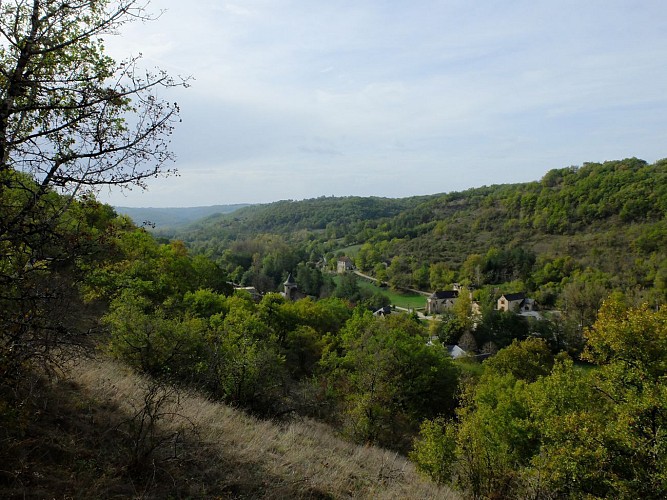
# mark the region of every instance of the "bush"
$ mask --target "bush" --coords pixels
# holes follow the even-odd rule
[[[456,438],[457,430],[454,423],[439,417],[432,420],[426,420],[421,424],[419,436],[414,441],[413,449],[408,456],[413,461],[420,472],[439,483],[445,483],[450,482],[456,458]]]

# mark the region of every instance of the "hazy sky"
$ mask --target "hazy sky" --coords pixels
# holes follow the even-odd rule
[[[351,195],[397,197],[455,191],[484,185],[539,180],[549,169],[635,156],[652,162],[667,155],[667,0],[421,0],[413,2],[389,0],[152,0],[151,10],[166,10],[158,22],[125,26],[122,36],[106,42],[115,57],[142,52],[146,68],[158,66],[173,74],[191,75],[194,79],[190,88],[163,95],[181,105],[183,122],[175,130],[173,145],[180,177],[152,181],[147,192],[101,193],[103,201],[125,206],[193,206]]]

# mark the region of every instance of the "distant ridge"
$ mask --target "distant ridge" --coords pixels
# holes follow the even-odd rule
[[[232,204],[230,205],[220,205],[193,207],[166,207],[162,208],[146,207],[137,208],[135,207],[124,207],[118,206],[114,207],[117,213],[128,216],[139,226],[144,225],[155,228],[162,229],[184,226],[192,222],[217,214],[227,214],[251,205],[247,204]]]

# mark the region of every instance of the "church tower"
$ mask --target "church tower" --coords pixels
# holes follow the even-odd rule
[[[296,298],[297,290],[297,285],[292,276],[290,272],[287,279],[284,283],[284,295],[287,300],[293,300]]]

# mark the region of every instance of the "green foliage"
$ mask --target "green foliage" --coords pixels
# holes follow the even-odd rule
[[[97,259],[106,257],[111,251],[108,239],[114,230],[115,214],[110,207],[102,205],[91,198],[74,199],[57,194],[46,186],[38,198],[32,195],[41,188],[29,175],[0,169],[0,297],[0,386],[17,380],[25,370],[37,363],[47,367],[57,366],[59,356],[63,354],[59,345],[79,345],[84,342],[86,329],[93,327],[79,296],[79,287],[89,268],[97,266]]]
[[[269,412],[279,400],[279,390],[282,385],[284,361],[276,343],[267,342],[269,333],[267,325],[251,311],[244,308],[233,308],[223,319],[213,316],[211,320],[212,359],[208,360],[208,377],[211,389],[232,403],[245,406],[256,411]]]
[[[448,310],[444,310],[440,315],[440,319],[429,322],[429,332],[431,336],[436,336],[442,345],[453,344],[466,332],[466,323],[462,323],[454,313]]]
[[[453,467],[456,461],[456,427],[454,423],[439,417],[432,420],[424,420],[420,427],[419,436],[415,439],[412,450],[408,457],[414,462],[420,472],[429,477],[434,481],[440,483],[449,483],[453,473]]]
[[[361,300],[361,292],[356,275],[350,273],[346,273],[341,275],[338,281],[334,295],[335,297],[347,299],[351,302],[356,303]]]
[[[161,99],[156,89],[179,85],[164,72],[139,72],[136,57],[118,63],[105,54],[102,38],[117,31],[126,22],[151,19],[144,6],[133,0],[119,3],[102,0],[80,2],[54,0],[5,3],[0,8],[0,96],[0,269],[0,357],[3,363],[0,375],[1,383],[39,359],[44,365],[53,366],[60,345],[80,344],[84,323],[79,302],[78,287],[86,268],[95,268],[95,259],[109,255],[106,245],[115,216],[112,209],[95,202],[93,194],[101,186],[145,186],[145,180],[168,172],[165,166],[172,158],[168,145],[174,122],[178,122],[178,105]]]
[[[185,294],[203,288],[209,289],[216,293],[227,294],[231,293],[231,288],[226,282],[224,273],[213,262],[205,262],[203,257],[191,257],[182,242],[176,241],[161,245],[147,231],[130,226],[120,227],[110,242],[114,247],[114,253],[108,260],[90,268],[85,288],[87,298],[100,298],[110,301],[119,290],[130,289],[150,300],[152,304],[168,307],[177,307]]]
[[[181,242],[160,244],[148,233],[129,225],[118,232],[113,240],[115,251],[114,258],[90,271],[87,295],[108,300],[111,308],[104,319],[111,333],[108,351],[138,369],[152,374],[199,385],[215,396],[262,414],[279,414],[290,401],[291,384],[313,376],[322,353],[324,336],[338,333],[352,313],[341,299],[287,301],[278,293],[266,294],[258,304],[245,292],[229,296],[207,286],[212,284],[212,273],[221,273],[218,267],[199,256],[191,257]]]
[[[454,272],[448,268],[446,264],[442,262],[438,262],[430,265],[429,272],[429,278],[430,288],[433,290],[445,290],[454,282],[455,278]]]
[[[461,466],[458,471],[460,485],[465,489],[470,490],[475,497],[507,497],[518,487],[520,469],[526,465],[539,445],[534,426],[528,417],[529,413],[525,382],[515,380],[510,374],[500,376],[486,376],[473,393],[466,396],[466,403],[458,415],[461,421],[457,439],[457,451]]]
[[[324,345],[324,341],[321,335],[312,327],[305,325],[301,325],[288,333],[287,339],[287,345],[285,350],[286,364],[291,376],[297,379],[308,377],[313,375],[320,360],[322,355]]]
[[[309,266],[303,263],[297,264],[295,280],[300,290],[304,293],[311,296],[319,297],[326,293],[327,289],[332,289],[333,287],[329,284],[331,280],[329,277],[324,275],[320,270],[313,266]],[[327,285],[325,288],[325,282]]]
[[[496,354],[484,362],[486,372],[501,375],[509,374],[518,380],[523,380],[529,382],[534,382],[540,377],[546,376],[550,373],[554,363],[553,356],[547,344],[544,340],[535,338],[529,338],[522,341],[514,340],[511,345],[501,350]]]
[[[532,251],[528,251],[520,247],[506,249],[490,248],[485,256],[481,265],[481,271],[484,275],[484,283],[502,283],[515,280],[524,280],[530,276],[536,257]]]
[[[595,497],[616,497],[609,488],[607,480],[610,447],[602,437],[606,423],[611,416],[607,413],[609,409],[602,394],[595,388],[594,373],[576,369],[570,360],[555,364],[553,372],[547,377],[540,378],[530,388],[530,404],[532,417],[541,435],[541,450],[531,457],[531,466],[522,472],[527,483],[535,483],[535,477],[539,475],[541,481],[531,485],[538,495],[549,494],[562,497],[582,497],[588,495]]]
[[[425,332],[419,322],[406,315],[391,315],[385,318],[376,318],[368,312],[357,311],[342,330],[339,343],[329,348],[328,353],[323,359],[323,368],[329,373],[328,377],[343,408],[345,431],[359,442],[372,442],[402,450],[408,445],[404,438],[416,430],[418,419],[450,413],[454,406],[457,372],[450,360],[440,351],[426,345]]]
[[[202,221],[190,229],[177,233],[196,252],[211,256],[236,282],[251,285],[262,291],[276,291],[287,270],[296,274],[298,265],[331,270],[337,251],[355,241],[357,267],[396,288],[444,289],[453,281],[478,287],[491,284],[502,287],[509,282],[521,281],[525,290],[544,307],[560,307],[558,299],[566,287],[576,280],[575,274],[587,269],[615,276],[604,288],[622,290],[639,286],[642,297],[659,304],[666,295],[661,262],[666,261],[664,219],[667,208],[667,193],[664,188],[667,162],[658,160],[654,165],[632,158],[623,160],[560,169],[546,174],[541,182],[483,187],[462,192],[399,200],[352,198],[327,198],[253,206],[228,215]],[[317,291],[318,276],[305,274],[297,280],[306,292],[317,297],[331,288]],[[578,323],[568,319],[573,337]],[[589,314],[579,331],[593,321]]]
[[[587,327],[591,326],[595,319],[598,310],[602,304],[603,300],[608,296],[611,290],[611,285],[609,276],[603,273],[587,269],[586,271],[574,273],[571,279],[566,281],[560,301],[566,314],[566,318],[575,323],[581,328]]]
[[[512,312],[499,311],[494,309],[487,309],[483,311],[480,323],[475,331],[475,337],[479,345],[492,341],[497,347],[501,348],[509,345],[515,339],[521,340],[527,338],[529,331],[529,324],[526,318],[519,316]]]
[[[197,364],[202,358],[205,322],[197,318],[170,318],[161,310],[153,311],[146,298],[139,297],[130,290],[126,290],[111,304],[110,311],[105,317],[105,322],[110,328],[112,332],[109,349],[112,354],[138,369],[155,374],[185,377],[191,374],[189,367]]]
[[[309,240],[321,236],[327,241],[345,237],[352,242],[356,239],[354,235],[361,235],[377,227],[380,220],[396,216],[403,211],[418,204],[422,198],[397,199],[348,197],[343,198],[322,197],[300,201],[281,201],[265,205],[255,205],[238,210],[231,214],[221,214],[192,225],[190,229],[179,233],[185,241],[196,243],[198,248],[217,249],[224,243],[246,239],[251,235],[270,234]],[[215,250],[212,256],[219,257]]]
[[[593,327],[586,332],[588,343],[583,357],[600,365],[600,369],[595,373],[595,386],[604,396],[609,418],[603,435],[610,444],[609,471],[613,488],[623,497],[634,495],[657,498],[667,494],[667,400],[667,390],[664,383],[667,375],[667,309],[652,310],[646,305],[630,309],[617,299],[605,302]]]
[[[411,264],[407,256],[396,255],[391,261],[391,263],[387,269],[388,281],[392,288],[396,290],[410,288],[414,283]]]
[[[381,264],[382,257],[376,245],[367,242],[362,245],[355,259],[356,266],[363,272],[373,271],[376,265]]]
[[[336,298],[329,298],[316,301],[307,298],[294,302],[286,302],[283,306],[291,311],[292,317],[298,318],[298,324],[308,326],[316,330],[321,337],[329,333],[337,333],[352,315],[352,311],[346,301]]]
[[[451,309],[451,311],[455,318],[458,324],[464,332],[471,330],[473,325],[472,314],[472,300],[469,291],[465,288],[460,291],[457,299]]]
[[[427,424],[415,444],[414,458],[423,469],[435,475],[445,472],[441,477],[451,475],[463,489],[475,498],[588,498],[663,498],[667,491],[667,435],[666,431],[667,395],[664,383],[667,372],[667,311],[651,309],[646,306],[629,307],[617,297],[604,303],[593,326],[586,330],[587,344],[584,358],[598,365],[595,369],[579,370],[566,357],[554,362],[544,342],[534,339],[514,343],[484,363],[485,370],[478,383],[467,387],[464,393],[454,437],[442,444],[444,430]],[[456,442],[454,453],[446,447]],[[446,432],[455,432],[450,424]],[[438,469],[438,456],[443,462]]]
[[[229,312],[229,304],[225,296],[214,292],[208,289],[200,289],[193,292],[187,291],[183,298],[183,307],[191,314],[196,317],[203,318],[208,318],[217,314],[225,314]]]

